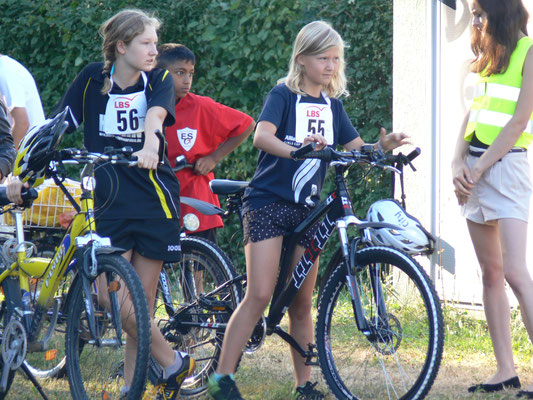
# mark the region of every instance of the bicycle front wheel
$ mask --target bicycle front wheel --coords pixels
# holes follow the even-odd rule
[[[33,375],[38,378],[63,378],[66,373],[65,336],[67,317],[67,306],[65,302],[67,298],[67,294],[74,277],[74,273],[71,270],[63,279],[54,297],[53,305],[47,310],[43,316],[42,326],[39,339],[47,343],[47,351],[28,353],[24,362]],[[31,283],[36,286],[31,291],[32,299],[32,304],[34,305],[42,284],[42,278]]]
[[[90,295],[86,297],[83,287],[83,280],[80,274],[71,287],[71,297],[69,301],[66,340],[67,373],[73,399],[93,399],[118,398],[121,386],[125,385],[123,377],[126,372],[132,377],[127,399],[139,399],[145,387],[150,349],[151,331],[146,296],[141,282],[135,270],[122,256],[112,255],[97,255],[97,277],[89,282]],[[129,369],[123,372],[123,362],[126,350]],[[86,303],[91,303],[95,318],[90,318]],[[127,339],[126,330],[129,335]]]
[[[320,299],[316,331],[317,347],[321,369],[330,389],[338,399],[421,399],[426,396],[437,374],[442,356],[444,336],[442,310],[431,281],[418,263],[410,257],[395,249],[383,247],[373,247],[359,250],[356,255],[358,266],[355,272],[355,280],[351,282],[359,293],[361,306],[369,329],[363,333],[359,328],[354,313],[353,300],[347,280],[347,268],[342,260],[327,282]]]

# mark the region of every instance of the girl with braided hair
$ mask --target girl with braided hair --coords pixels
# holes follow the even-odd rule
[[[139,10],[123,10],[106,21],[99,30],[102,37],[104,62],[88,64],[77,76],[58,105],[58,110],[70,106],[69,131],[73,131],[84,122],[84,145],[89,151],[102,152],[105,147],[121,148],[131,146],[138,159],[138,168],[106,164],[96,169],[95,176],[97,181],[95,196],[97,230],[100,235],[110,237],[113,245],[125,250],[123,256],[132,263],[143,283],[150,310],[153,310],[158,280],[163,261],[174,262],[180,260],[179,223],[179,184],[166,157],[159,159],[160,140],[165,140],[156,132],[174,123],[174,89],[172,77],[168,71],[153,68],[156,59],[159,21]],[[172,351],[152,319],[152,355],[164,369],[158,385],[158,399],[176,399],[183,380],[194,371],[195,363],[190,356]],[[128,332],[128,339],[125,346],[124,383],[121,392],[125,398],[131,381],[131,366],[136,357],[135,332]]]

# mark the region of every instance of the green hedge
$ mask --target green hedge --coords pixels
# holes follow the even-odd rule
[[[172,0],[117,1],[101,0],[72,1],[58,0],[0,0],[2,34],[0,38],[0,52],[18,59],[33,73],[39,87],[46,113],[50,112],[68,85],[83,66],[89,62],[101,59],[100,50],[101,41],[97,34],[98,27],[106,19],[122,8],[132,7],[154,12],[163,22],[160,34],[160,43],[173,41],[185,44],[196,53],[198,59],[193,91],[239,109],[257,118],[265,96],[278,79],[286,74],[293,40],[301,27],[312,20],[322,19],[331,23],[347,43],[346,56],[350,96],[343,99],[348,114],[366,141],[376,141],[380,125],[390,129],[392,124],[392,2],[388,0],[298,0],[291,2],[280,0],[237,0],[227,1],[205,0],[186,1]],[[250,179],[254,171],[257,154],[250,139],[216,169],[217,178]],[[355,187],[354,204],[363,212],[370,202],[388,189],[380,181],[367,180],[365,185]],[[223,235],[221,243],[225,243],[229,233],[237,228],[233,224]],[[68,144],[79,143],[80,137],[68,140]]]

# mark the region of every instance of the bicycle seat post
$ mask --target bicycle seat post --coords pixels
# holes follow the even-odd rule
[[[23,217],[23,212],[25,211],[18,209],[14,209],[13,211],[15,219],[16,238],[17,242],[17,253],[21,253],[25,252],[26,248],[24,244],[25,238],[24,239]]]

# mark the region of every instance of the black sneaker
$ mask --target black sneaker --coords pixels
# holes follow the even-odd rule
[[[159,382],[156,387],[157,393],[156,400],[175,400],[179,394],[180,388],[183,382],[186,378],[192,374],[195,368],[196,364],[194,359],[188,355],[183,356],[183,363],[181,368],[173,374],[166,379],[161,378]]]
[[[223,376],[220,380],[216,381],[214,379],[214,375],[211,375],[208,381],[208,393],[213,399],[218,400],[244,400],[239,391],[236,385],[234,380],[229,376]]]
[[[295,390],[295,396],[296,400],[320,400],[325,398],[324,394],[323,394],[314,387],[319,383],[312,383],[308,381],[303,387],[298,386]]]

